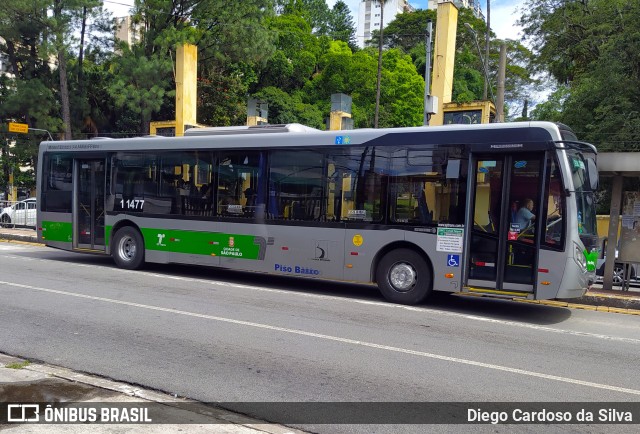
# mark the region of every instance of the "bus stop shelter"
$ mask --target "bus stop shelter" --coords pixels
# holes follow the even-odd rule
[[[608,238],[605,254],[607,258],[616,258],[616,251],[618,244],[618,227],[621,215],[623,200],[623,186],[624,178],[640,177],[640,152],[611,152],[609,153],[599,153],[597,162],[599,174],[601,178],[612,178],[612,186],[609,223],[607,236]],[[613,275],[615,260],[607,260],[605,264],[603,279],[603,289],[613,290]],[[640,262],[640,260],[629,261],[632,262]],[[621,257],[622,261],[626,261],[624,257]],[[639,246],[640,248],[640,239],[638,239]],[[626,279],[630,276],[625,275]]]

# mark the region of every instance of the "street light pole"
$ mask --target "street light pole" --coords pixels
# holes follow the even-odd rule
[[[495,102],[495,98],[491,86],[489,85],[488,66],[486,61],[487,59],[483,57],[479,44],[476,33],[472,26],[468,23],[464,23],[465,27],[470,31],[473,36],[474,40],[478,53],[483,65],[485,83],[485,87],[491,94],[491,100]],[[486,100],[486,92],[484,97]]]

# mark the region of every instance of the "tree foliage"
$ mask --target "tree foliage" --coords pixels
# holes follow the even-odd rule
[[[561,87],[560,94],[553,94],[549,102],[534,112],[536,116],[547,115],[549,109],[553,110],[556,119],[573,127],[582,139],[597,144],[601,150],[640,150],[640,89],[637,84],[640,79],[640,3],[621,0],[591,0],[587,1],[529,0],[521,21],[525,31],[525,36],[538,55],[531,62],[540,71],[548,71]]]

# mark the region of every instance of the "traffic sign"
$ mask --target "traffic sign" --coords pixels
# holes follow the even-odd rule
[[[8,126],[8,130],[9,132],[20,133],[24,133],[24,134],[28,133],[29,128],[28,124],[19,123],[9,122]]]

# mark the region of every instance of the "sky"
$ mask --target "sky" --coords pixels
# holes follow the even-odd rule
[[[516,9],[523,4],[525,0],[490,0],[491,13],[490,20],[491,24],[491,28],[496,35],[498,39],[519,39],[519,28],[515,26],[515,22],[519,17],[519,13]],[[133,3],[133,0],[103,0],[106,9],[110,10],[116,17],[126,16],[128,11]],[[355,23],[357,21],[358,9],[361,0],[343,0],[348,6],[351,11]],[[416,8],[425,9],[427,4],[427,0],[410,0],[410,3]],[[486,14],[486,0],[481,0],[483,12]],[[330,8],[337,0],[326,0]]]

